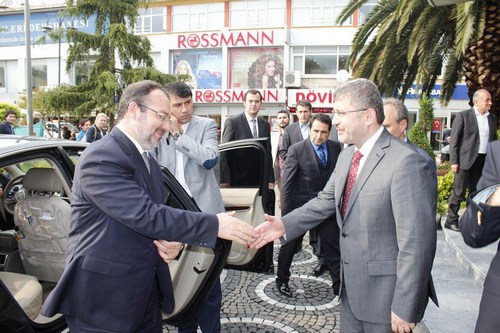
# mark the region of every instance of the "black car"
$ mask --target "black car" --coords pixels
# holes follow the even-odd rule
[[[64,269],[65,253],[70,223],[71,188],[76,164],[81,154],[89,144],[75,141],[6,135],[0,135],[0,182],[4,192],[0,209],[0,224],[4,230],[0,234],[0,332],[57,332],[68,331],[63,315],[47,318],[40,314],[40,309],[47,295],[55,286]],[[273,273],[272,243],[257,251],[219,238],[215,250],[188,245],[178,260],[169,265],[174,288],[175,308],[171,314],[164,314],[164,321],[173,326],[193,320],[224,267],[267,273]],[[250,139],[221,144],[220,149],[222,167],[215,170],[219,178],[232,179],[231,186],[220,188],[227,211],[235,211],[237,217],[256,227],[264,221],[264,213],[274,214],[274,191],[267,188],[266,157],[263,139]],[[165,205],[187,210],[200,211],[197,206],[167,169],[163,169],[163,182],[167,193]],[[241,174],[254,175],[238,183]]]

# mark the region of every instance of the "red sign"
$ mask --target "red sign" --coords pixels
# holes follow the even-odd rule
[[[248,31],[244,32],[218,32],[182,35],[178,35],[177,47],[180,49],[193,48],[201,48],[222,47],[251,46],[274,45],[274,31]]]
[[[432,131],[435,132],[440,132],[441,130],[441,119],[435,119],[433,120]]]
[[[288,107],[295,107],[296,103],[300,100],[307,100],[312,103],[313,108],[333,108],[333,89],[288,89]]]
[[[312,113],[333,113],[333,108],[317,108],[313,107],[312,109]],[[294,113],[296,112],[296,108],[294,107],[290,107],[289,110],[289,112]]]

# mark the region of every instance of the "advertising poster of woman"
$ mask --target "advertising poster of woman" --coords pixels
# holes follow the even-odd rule
[[[283,48],[237,48],[230,51],[230,65],[231,70],[229,80],[229,87],[232,89],[279,89],[283,88],[283,73],[284,69],[283,62]]]
[[[193,50],[183,51],[179,50],[171,52],[172,64],[172,73],[175,75],[187,75],[190,79],[185,82],[193,89],[218,89],[222,88],[222,55],[220,50],[202,50],[204,51]]]

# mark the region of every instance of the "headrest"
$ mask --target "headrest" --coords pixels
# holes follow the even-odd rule
[[[26,174],[23,179],[23,187],[28,190],[32,191],[41,192],[60,192],[62,189],[62,185],[58,176],[57,175],[55,170],[51,168],[31,168]]]

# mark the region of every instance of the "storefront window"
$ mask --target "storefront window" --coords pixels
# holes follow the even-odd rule
[[[172,6],[172,30],[175,31],[211,30],[220,29],[224,27],[224,3],[218,3],[196,4],[190,5],[178,5]]]
[[[94,61],[89,62],[76,63],[73,69],[72,82],[75,85],[80,85],[85,83],[88,82],[94,63]]]
[[[47,86],[47,65],[45,64],[33,64],[32,67],[32,86],[35,87],[42,87]]]
[[[359,23],[360,25],[366,22],[367,17],[371,10],[378,4],[379,0],[367,0],[365,4],[362,5],[359,11]]]
[[[172,75],[182,75],[186,76],[185,81],[192,89],[218,89],[222,88],[222,54],[221,50],[177,50],[171,52],[172,62]]]
[[[0,88],[4,88],[6,87],[5,72],[5,67],[2,65],[0,65]]]
[[[339,15],[349,2],[349,0],[292,0],[292,26],[334,26]],[[343,24],[344,25],[348,25],[352,24],[352,17]]]
[[[285,8],[286,4],[285,0],[250,0],[246,1],[230,1],[230,24],[231,28],[240,28],[283,27],[285,23]]]

